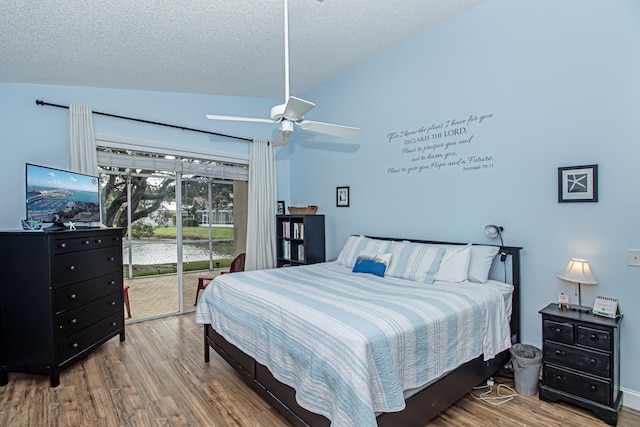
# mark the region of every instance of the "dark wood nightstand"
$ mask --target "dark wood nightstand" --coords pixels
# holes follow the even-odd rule
[[[543,376],[539,391],[539,399],[546,401],[562,400],[588,409],[608,424],[616,425],[621,404],[620,377],[620,335],[619,330],[621,318],[611,319],[583,312],[559,309],[557,304],[552,303],[540,311],[542,315],[543,339]]]

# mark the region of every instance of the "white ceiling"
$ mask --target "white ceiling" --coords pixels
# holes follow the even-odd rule
[[[283,0],[121,0],[99,1],[75,0],[1,0],[0,5],[0,82],[64,85],[274,98],[284,98],[284,43]],[[311,88],[479,4],[481,0],[289,0],[290,23],[291,95]]]

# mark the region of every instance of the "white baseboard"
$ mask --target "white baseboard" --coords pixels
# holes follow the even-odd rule
[[[633,409],[640,410],[640,392],[631,389],[621,388],[621,390],[623,393],[623,398],[622,405]]]

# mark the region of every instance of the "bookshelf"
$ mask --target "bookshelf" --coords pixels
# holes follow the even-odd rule
[[[277,267],[283,267],[313,264],[325,261],[325,244],[324,215],[280,215],[276,217],[277,225]]]

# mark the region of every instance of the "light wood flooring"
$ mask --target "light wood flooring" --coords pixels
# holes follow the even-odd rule
[[[27,427],[52,426],[203,426],[212,427],[235,426],[289,426],[286,420],[243,384],[236,373],[212,350],[210,364],[204,364],[203,356],[202,326],[194,324],[194,314],[157,319],[128,325],[126,342],[120,343],[116,337],[82,360],[62,372],[60,386],[50,389],[48,376],[14,373],[9,374],[9,384],[0,388],[0,426],[23,426]],[[429,424],[436,427],[483,426],[606,426],[588,411],[560,403],[553,404],[540,401],[536,396],[518,396],[509,402],[496,407],[467,396]],[[618,425],[624,427],[640,425],[640,412],[623,408]]]

